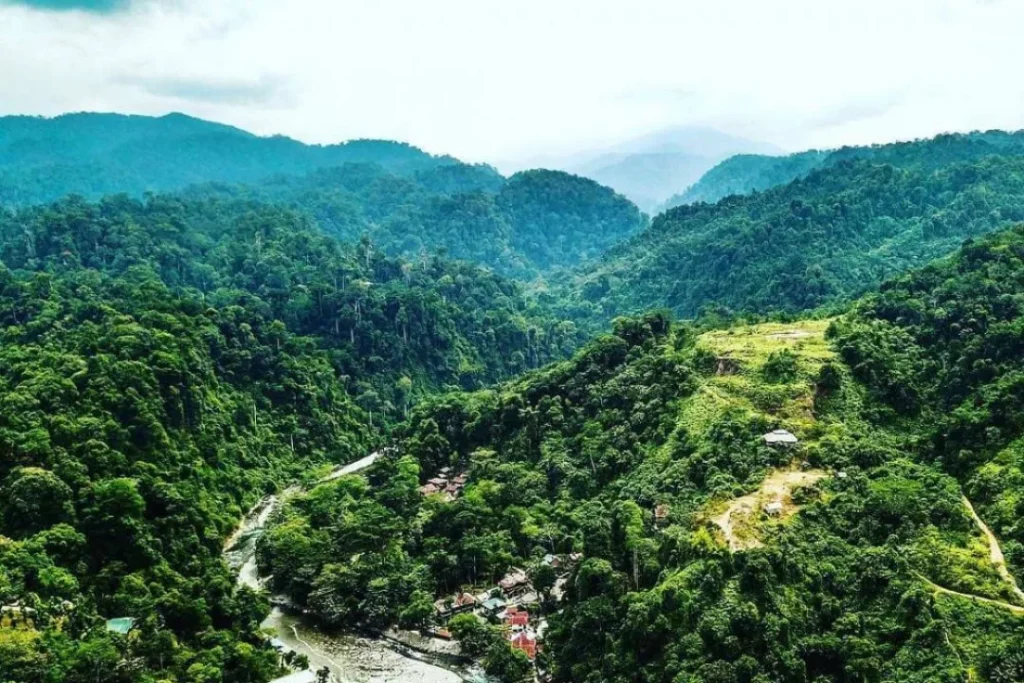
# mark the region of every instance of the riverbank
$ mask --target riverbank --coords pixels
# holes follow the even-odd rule
[[[308,658],[312,671],[326,667],[338,681],[365,683],[459,683],[476,680],[472,671],[438,661],[435,656],[422,653],[397,640],[385,637],[372,637],[349,632],[329,632],[320,628],[303,616],[275,606],[261,625],[291,650]]]
[[[457,644],[409,632],[394,630],[378,635],[364,635],[351,632],[334,632],[323,629],[311,618],[292,608],[284,598],[275,596],[271,600],[274,607],[262,624],[264,631],[298,654],[306,655],[313,671],[326,667],[336,681],[348,683],[455,683],[481,680],[481,675],[466,666],[466,660],[459,656]],[[285,500],[303,491],[299,486],[292,486],[277,495],[266,496],[254,505],[225,544],[224,559],[237,574],[237,584],[257,590],[263,590],[263,579],[259,576],[256,561],[256,544],[273,514]],[[359,460],[337,468],[316,483],[325,482],[366,469],[383,455],[383,451],[377,451]]]

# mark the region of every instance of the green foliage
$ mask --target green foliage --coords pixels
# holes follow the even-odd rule
[[[665,202],[662,210],[667,210],[683,205],[701,202],[714,203],[725,197],[762,191],[803,177],[824,163],[829,153],[814,150],[781,156],[741,154],[729,157],[702,175],[700,179],[680,194],[674,195]]]
[[[804,177],[815,169],[833,166],[856,159],[866,159],[876,163],[890,164],[902,168],[917,167],[930,170],[955,163],[973,162],[988,156],[1020,155],[1024,150],[1024,138],[1018,133],[1007,133],[1000,130],[965,134],[946,134],[929,139],[862,147],[845,147],[832,151],[813,150],[782,156],[743,154],[732,156],[708,171],[682,194],[674,196],[665,203],[664,211],[685,204],[701,202],[714,203],[727,196],[748,194],[766,190]]]
[[[797,181],[756,194],[730,197],[715,204],[684,205],[657,216],[649,229],[609,251],[603,259],[561,279],[551,298],[577,319],[604,320],[657,306],[668,308],[681,317],[693,317],[710,305],[741,312],[793,312],[810,309],[858,296],[886,279],[956,249],[963,240],[1004,228],[1024,218],[1022,191],[1024,160],[1015,146],[1002,155],[934,167],[919,161],[890,165],[897,151],[881,148],[874,154],[826,166]],[[941,161],[942,138],[919,145],[936,147]]]
[[[152,196],[141,202],[120,196],[92,204],[77,198],[0,216],[0,390],[5,406],[0,420],[0,605],[20,604],[36,611],[33,622],[0,629],[0,670],[19,681],[264,681],[278,672],[278,656],[258,630],[267,601],[241,588],[221,560],[223,541],[248,505],[322,463],[341,463],[363,456],[379,437],[367,428],[384,426],[424,394],[447,386],[473,388],[562,356],[578,342],[573,326],[555,322],[524,303],[517,287],[471,266],[433,257],[414,264],[387,257],[368,241],[344,246],[293,212],[253,202]],[[334,538],[300,523],[276,527],[262,552],[295,570],[280,577],[330,621],[420,626],[432,612],[433,586],[396,540],[418,502],[419,466],[408,460],[393,462],[373,504],[360,492],[350,514],[370,525],[339,524]],[[337,501],[317,499],[316,525],[347,506],[342,478]],[[346,565],[322,554],[334,541],[366,559]],[[105,632],[105,618],[133,617],[136,627],[126,636]],[[322,557],[323,572],[302,574],[308,556]],[[356,586],[365,600],[350,599]],[[294,555],[274,554],[287,545]]]
[[[154,117],[81,113],[48,118],[21,116],[0,117],[0,205],[25,205],[52,201],[68,194],[79,194],[95,199],[103,195],[124,192],[137,196],[150,191],[165,191],[200,182],[256,182],[274,174],[299,173],[349,163],[374,163],[401,174],[457,163],[449,157],[433,157],[410,145],[387,141],[359,140],[328,146],[310,146],[282,136],[259,137],[233,127],[176,114]]]
[[[287,205],[312,217],[323,231],[347,241],[356,241],[365,234],[388,255],[414,257],[438,252],[492,268],[504,274],[528,279],[554,269],[570,267],[598,257],[605,249],[644,228],[646,219],[631,202],[591,180],[555,171],[538,170],[519,173],[506,180],[487,166],[442,165],[402,177],[382,166],[347,164],[337,168],[319,170],[304,176],[283,176],[250,186],[208,185],[189,189],[187,196],[255,199]]]

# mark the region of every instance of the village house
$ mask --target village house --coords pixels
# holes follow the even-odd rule
[[[540,597],[539,593],[531,587],[527,591],[519,594],[514,599],[515,604],[522,606],[525,605],[532,605],[540,602]]]
[[[117,618],[108,619],[105,623],[106,630],[110,632],[122,635],[126,635],[135,627],[135,619],[131,617],[121,617]]]
[[[38,612],[34,608],[24,607],[18,604],[0,606],[0,628],[34,628],[34,623]]]
[[[764,506],[764,511],[768,516],[773,517],[780,517],[783,511],[783,506],[782,502],[778,501],[773,501]]]
[[[512,596],[529,591],[531,587],[529,579],[525,571],[519,568],[512,567],[509,571],[499,582],[499,586],[506,596]]]
[[[537,649],[537,641],[536,636],[528,631],[524,630],[509,635],[509,641],[512,648],[522,651],[532,660],[535,658]]]
[[[450,630],[444,627],[433,627],[428,630],[429,635],[433,637],[438,638],[445,640],[451,640],[453,636]]]
[[[438,615],[444,618],[469,610],[474,609],[478,603],[476,598],[472,594],[460,592],[453,596],[448,597],[435,601],[434,606]]]
[[[797,444],[799,441],[795,435],[784,429],[777,429],[764,435],[763,438],[766,444],[770,446],[778,446],[787,447]]]
[[[451,467],[446,467],[439,470],[438,475],[428,480],[427,483],[419,488],[420,493],[425,496],[436,494],[442,494],[446,501],[451,501],[458,497],[463,489],[468,478],[467,473],[462,473],[453,478],[449,478]]]
[[[500,615],[504,625],[512,630],[516,630],[525,629],[529,624],[529,614],[527,610],[512,604]]]
[[[501,597],[489,597],[480,604],[480,606],[485,613],[495,614],[499,613],[506,607],[507,603]]]

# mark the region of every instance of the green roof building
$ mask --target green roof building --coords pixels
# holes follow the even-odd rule
[[[127,635],[133,627],[135,622],[135,619],[131,617],[121,617],[107,620],[105,624],[107,631],[120,634],[121,635]]]

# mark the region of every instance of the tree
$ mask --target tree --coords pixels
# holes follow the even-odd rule
[[[3,528],[9,535],[18,537],[25,536],[73,519],[74,513],[71,489],[59,478],[51,472],[37,467],[22,467],[11,471],[0,490],[0,518]]]
[[[503,638],[492,643],[488,649],[484,661],[484,669],[487,674],[496,678],[503,683],[517,683],[527,678],[532,670],[532,665],[528,656],[520,650],[512,648]]]
[[[448,627],[456,641],[460,644],[462,650],[467,656],[476,657],[485,653],[496,640],[500,640],[500,634],[474,614],[467,612],[456,615],[449,620]]]

